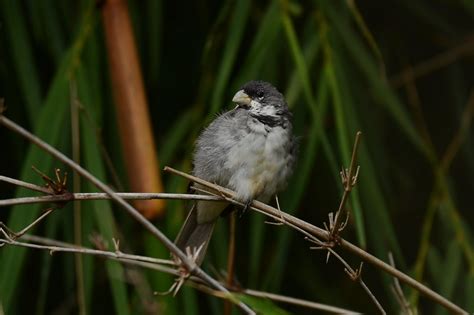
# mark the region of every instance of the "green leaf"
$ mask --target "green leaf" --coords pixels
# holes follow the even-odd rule
[[[42,102],[41,87],[40,80],[33,54],[31,40],[28,34],[26,25],[25,16],[21,14],[22,10],[20,1],[2,1],[0,8],[0,13],[6,29],[9,40],[9,44],[2,47],[9,47],[13,60],[16,73],[18,77],[21,94],[25,100],[30,123],[36,123],[38,115],[40,114],[40,105]]]
[[[236,294],[237,298],[244,303],[251,307],[257,314],[274,315],[289,315],[290,313],[282,309],[275,305],[272,301],[268,299],[255,297],[243,294]]]
[[[234,65],[239,47],[242,40],[243,34],[247,21],[251,6],[250,7],[251,1],[247,0],[236,1],[232,14],[226,44],[224,48],[218,74],[215,83],[211,100],[210,115],[215,114],[223,104],[223,97],[227,87],[232,68]]]
[[[81,115],[81,134],[82,146],[84,154],[84,166],[101,181],[105,182],[107,181],[104,163],[102,159],[100,144],[98,141],[97,136],[88,119],[93,119],[98,126],[101,119],[101,107],[97,99],[92,98],[83,72],[79,72],[79,78],[78,82],[82,83],[79,87],[79,99],[90,116]],[[124,269],[119,262],[108,260],[105,262],[113,298],[115,305],[115,313],[123,315],[130,314],[129,304],[124,276]],[[108,250],[113,250],[113,239],[119,240],[119,237],[110,201],[100,200],[96,200],[89,203],[90,207],[94,211],[95,221],[99,229],[100,235],[109,245]],[[94,184],[88,182],[85,184],[86,190],[91,192],[98,191]]]

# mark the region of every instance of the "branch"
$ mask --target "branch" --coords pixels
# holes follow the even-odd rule
[[[175,262],[172,260],[161,259],[144,256],[122,253],[117,246],[114,252],[87,248],[63,242],[56,241],[41,237],[32,235],[24,235],[22,239],[43,244],[26,243],[5,238],[0,238],[0,243],[5,244],[38,249],[47,250],[52,254],[56,252],[63,252],[84,254],[116,259],[117,260],[131,260],[161,265],[167,265],[176,266]]]
[[[64,242],[38,236],[26,234],[23,239],[31,242],[35,242],[36,244],[7,240],[9,239],[0,239],[0,243],[4,243],[10,245],[50,251],[51,254],[58,252],[73,253],[83,254],[101,257],[108,259],[116,260],[129,265],[133,265],[166,273],[176,276],[180,276],[176,269],[168,267],[169,264],[175,266],[175,262],[171,260],[153,258],[145,256],[127,254],[120,251],[116,248],[116,252],[102,250],[92,249]],[[251,296],[266,298],[279,302],[340,314],[361,314],[353,311],[333,306],[296,298],[260,291],[247,289],[237,290],[232,290],[232,286],[227,286],[227,288],[237,293],[242,293]],[[207,286],[200,278],[194,277],[190,277],[189,279],[195,287],[201,290],[217,292]],[[215,295],[221,298],[227,298],[220,293]]]
[[[123,208],[134,218],[141,224],[154,236],[164,244],[167,249],[177,257],[188,272],[202,279],[212,287],[225,293],[228,299],[235,303],[248,314],[256,314],[247,305],[235,299],[224,286],[206,273],[170,240],[153,224],[149,221],[132,206],[119,196],[108,186],[102,182],[89,172],[62,153],[56,149],[14,122],[7,118],[0,112],[0,124],[1,124],[27,139],[40,148],[73,169],[79,174],[95,185],[99,189],[105,192],[119,205]]]
[[[381,260],[342,238],[340,237],[339,246],[358,256],[363,260],[371,264],[389,274],[397,278],[401,281],[422,293],[433,301],[444,307],[452,312],[463,314],[468,314],[467,312],[442,296],[424,285]],[[289,214],[279,211],[275,208],[258,201],[254,201],[249,205],[251,209],[271,217],[274,219],[287,225],[289,223],[300,228],[317,237],[326,241],[330,241],[330,233],[323,229],[315,226]],[[202,185],[206,187],[211,188],[219,192],[228,202],[242,206],[242,204],[234,199],[236,194],[228,189],[206,181],[196,177],[169,167],[165,167],[164,170],[182,177]]]
[[[0,175],[0,181],[2,181],[15,185],[29,189],[35,191],[41,192],[49,195],[49,194],[53,193],[50,190],[44,187],[29,183],[19,180],[4,176]]]
[[[6,199],[0,200],[0,207],[15,205],[39,203],[52,203],[82,200],[101,200],[105,199],[109,200],[113,198],[105,193],[69,193],[65,194],[42,196]],[[137,200],[160,199],[194,200],[218,201],[222,201],[223,198],[216,196],[192,194],[159,193],[116,193],[117,196],[125,200]]]
[[[332,237],[337,236],[340,231],[344,228],[345,224],[341,220],[342,215],[344,211],[347,200],[352,189],[355,185],[357,181],[358,174],[359,168],[355,166],[359,143],[362,134],[359,130],[356,135],[351,158],[349,169],[342,169],[341,173],[341,177],[344,188],[343,196],[342,196],[338,210],[335,216],[334,222],[331,227],[331,231],[330,232]]]

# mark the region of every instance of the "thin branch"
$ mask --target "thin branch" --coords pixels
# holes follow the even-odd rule
[[[336,236],[344,228],[341,226],[345,224],[341,221],[344,213],[346,203],[350,193],[355,185],[357,181],[358,172],[359,168],[355,166],[356,162],[358,149],[362,133],[359,130],[356,135],[355,140],[353,147],[351,159],[349,169],[343,169],[341,172],[341,176],[344,189],[343,195],[340,202],[338,210],[335,215],[334,223],[331,228],[331,236]]]
[[[48,208],[48,209],[41,214],[41,215],[30,224],[20,231],[15,233],[14,234],[15,238],[19,238],[24,235],[27,231],[31,229],[35,226],[45,218],[52,212],[56,209],[52,208]]]
[[[14,185],[29,189],[35,191],[41,192],[46,194],[48,195],[52,194],[52,191],[42,186],[37,185],[29,183],[19,180],[4,176],[0,175],[0,181],[6,182]]]
[[[37,146],[73,169],[79,174],[95,185],[99,189],[107,193],[117,203],[141,224],[154,236],[163,243],[168,250],[178,258],[189,273],[197,276],[214,288],[225,293],[229,299],[236,303],[244,311],[249,314],[256,314],[248,306],[234,298],[224,286],[206,273],[193,261],[188,259],[187,255],[183,252],[170,240],[153,224],[149,221],[132,206],[119,196],[108,186],[102,182],[89,172],[62,153],[25,129],[9,119],[0,113],[0,123],[11,130],[27,139]]]
[[[362,262],[358,270],[353,270],[351,266],[331,247],[335,245],[332,241],[324,242],[315,236],[295,225],[289,222],[284,222],[286,223],[281,223],[287,225],[298,231],[307,237],[304,238],[318,245],[317,247],[310,247],[310,249],[322,249],[327,250],[327,254],[326,263],[327,263],[331,254],[333,254],[345,267],[344,271],[348,274],[353,281],[358,281],[361,286],[368,295],[375,306],[379,309],[380,313],[385,315],[387,313],[385,311],[375,296],[361,278]],[[280,218],[281,220],[285,219]]]
[[[10,245],[46,250],[52,253],[59,252],[67,252],[98,256],[119,261],[126,264],[137,266],[162,272],[176,276],[180,276],[177,270],[167,266],[175,264],[173,260],[158,259],[145,256],[133,255],[120,252],[120,253],[109,251],[90,249],[72,244],[51,239],[33,235],[25,234],[22,239],[39,244],[33,244],[22,242],[14,242],[12,243],[8,240],[0,239],[0,242],[5,242]],[[233,292],[235,292],[257,297],[267,298],[275,301],[324,311],[333,312],[339,314],[360,314],[360,313],[337,307],[296,298],[261,291],[246,289]],[[201,279],[193,276],[188,279],[193,283],[199,286],[198,290],[204,288],[210,290]],[[226,298],[220,292],[219,297]],[[231,286],[227,288],[233,291]]]
[[[417,290],[438,304],[453,312],[463,314],[468,314],[467,312],[442,296],[419,282],[374,256],[340,237],[339,246],[358,256],[363,260],[371,264],[389,274],[397,278],[401,281]],[[269,216],[276,220],[283,222],[283,219],[288,226],[288,222],[300,228],[317,237],[326,241],[330,241],[330,235],[326,230],[322,229],[289,214],[284,211],[280,212],[275,208],[258,201],[253,201],[250,206],[251,209]],[[240,203],[234,199],[235,193],[228,189],[206,181],[196,177],[169,167],[165,167],[164,170],[205,186],[220,192],[226,197],[228,202],[239,205]]]
[[[414,313],[411,308],[409,303],[405,297],[405,296],[401,287],[400,283],[397,278],[393,278],[394,283],[393,288],[392,286],[395,295],[403,311],[402,314],[409,315],[413,315]],[[391,252],[389,252],[388,256],[391,267],[392,265],[395,269],[395,264],[393,256]]]
[[[368,287],[364,281],[363,281],[361,276],[363,263],[361,263],[359,268],[355,270],[337,253],[333,250],[329,248],[328,250],[332,252],[330,253],[333,255],[344,265],[346,273],[350,276],[351,280],[356,281],[361,285],[364,290],[368,295],[381,314],[385,315],[386,313],[382,306],[375,296]]]
[[[40,244],[37,244],[22,242],[9,239],[0,239],[0,243],[17,246],[46,250],[52,254],[56,252],[64,252],[84,254],[112,258],[120,260],[125,259],[162,265],[168,265],[175,266],[175,262],[173,260],[161,259],[144,256],[123,253],[119,250],[111,251],[107,251],[95,249],[92,249],[63,242],[56,241],[41,237],[32,235],[24,235],[22,239]]]
[[[66,194],[29,197],[25,197],[0,200],[0,207],[24,204],[49,203],[63,202],[81,200],[101,200],[105,199],[108,200],[112,199],[107,193],[68,193]],[[196,200],[217,201],[221,201],[224,199],[218,196],[191,194],[160,193],[116,193],[116,195],[126,200],[135,200],[158,199]]]

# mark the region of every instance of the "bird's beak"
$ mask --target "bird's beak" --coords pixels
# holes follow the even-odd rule
[[[239,90],[235,95],[232,100],[235,103],[241,106],[246,107],[250,107],[250,106],[252,99],[243,91],[245,90]]]

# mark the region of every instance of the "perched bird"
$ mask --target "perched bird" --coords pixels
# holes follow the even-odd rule
[[[255,199],[266,203],[279,191],[284,187],[291,173],[296,157],[296,146],[294,137],[292,132],[291,115],[283,95],[273,86],[269,83],[261,81],[250,81],[241,87],[232,100],[237,106],[233,109],[218,116],[198,137],[193,158],[193,174],[198,177],[235,191],[237,200],[248,205]],[[194,250],[201,248],[195,262],[199,265],[202,263],[217,219],[229,204],[225,202],[197,201],[193,206],[175,242],[178,247],[184,251],[189,247]],[[204,190],[211,191],[207,187],[197,186]]]

